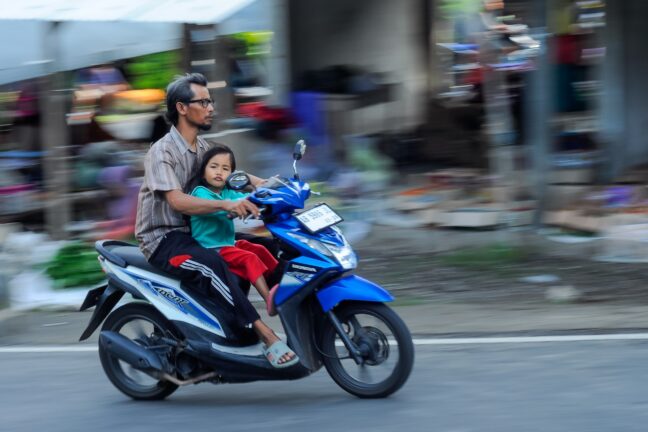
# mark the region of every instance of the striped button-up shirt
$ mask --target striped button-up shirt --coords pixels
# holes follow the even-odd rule
[[[183,190],[185,186],[199,165],[200,159],[210,146],[204,139],[198,136],[195,153],[176,128],[172,126],[169,133],[152,145],[145,158],[144,166],[145,172],[144,180],[139,193],[135,232],[141,250],[148,260],[158,246],[164,235],[173,230],[189,232],[189,228],[182,214],[174,210],[165,199],[165,192],[173,190]]]

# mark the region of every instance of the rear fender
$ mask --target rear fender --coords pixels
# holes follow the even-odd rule
[[[381,287],[365,279],[355,275],[350,275],[335,281],[324,288],[319,290],[316,294],[324,312],[328,312],[341,302],[352,300],[357,301],[380,302],[378,303],[394,301],[393,296],[387,291]]]
[[[119,301],[126,291],[111,278],[107,284],[89,291],[80,309],[83,310],[96,306],[87,328],[83,332],[79,340],[82,341],[87,339],[96,329]]]

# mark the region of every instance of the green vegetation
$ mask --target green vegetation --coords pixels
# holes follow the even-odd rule
[[[64,246],[47,265],[46,272],[51,279],[55,282],[55,286],[59,288],[63,288],[87,286],[96,284],[102,281],[105,277],[97,258],[97,253],[92,246],[78,242]]]
[[[273,32],[267,31],[258,31],[254,32],[242,32],[228,35],[233,39],[238,41],[246,51],[243,54],[248,57],[264,57],[270,54],[272,38],[273,38]]]
[[[525,261],[529,258],[530,252],[527,248],[518,247],[501,244],[493,244],[486,246],[462,249],[446,254],[440,256],[441,262],[446,265],[460,267],[477,270],[498,270],[510,265],[520,263]]]
[[[168,84],[180,71],[178,67],[180,55],[178,51],[169,51],[141,56],[136,58],[125,67],[130,77],[130,83],[134,89],[158,89],[165,90]]]
[[[440,5],[440,9],[445,18],[452,17],[459,14],[479,11],[482,3],[481,0],[442,0]]]

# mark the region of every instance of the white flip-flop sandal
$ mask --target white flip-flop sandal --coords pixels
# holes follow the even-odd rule
[[[263,351],[264,355],[273,367],[278,368],[283,368],[291,366],[299,362],[298,356],[289,348],[287,344],[280,340],[274,343],[268,347],[264,346]],[[279,361],[285,354],[289,354],[293,352],[294,357],[288,361],[284,363],[279,363]]]

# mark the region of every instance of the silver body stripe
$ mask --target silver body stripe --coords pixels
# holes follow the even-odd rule
[[[201,264],[195,262],[191,262],[188,260],[181,264],[180,267],[187,270],[198,271],[206,277],[210,278],[212,287],[218,291],[232,306],[234,306],[234,302],[231,294],[229,290],[215,274],[212,270],[205,266]]]

